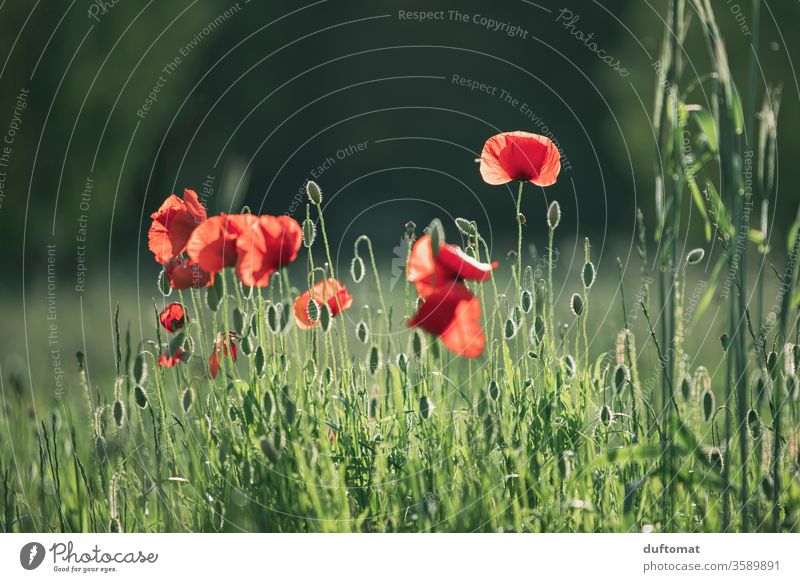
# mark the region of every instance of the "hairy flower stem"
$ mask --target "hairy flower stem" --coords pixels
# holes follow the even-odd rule
[[[332,278],[336,278],[335,272],[329,245],[322,206],[321,204],[316,206],[318,211],[323,239],[329,271]],[[341,346],[343,366],[344,365],[343,374],[348,367],[346,363],[347,359],[345,355],[349,352],[346,327],[342,325],[342,332],[341,336],[343,345]],[[342,306],[337,293],[335,298],[339,311],[342,312]]]
[[[553,284],[553,253],[554,235],[555,229],[552,227],[549,228],[548,251],[548,286],[547,290],[548,296],[548,304],[549,312],[548,316],[550,336],[550,357],[554,360],[556,356],[555,351],[556,353],[555,319],[554,302],[553,297],[554,293]]]
[[[516,271],[516,277],[517,289],[516,298],[518,299],[520,292],[521,294],[522,276],[522,229],[521,204],[524,182],[520,180],[516,203],[516,219],[518,226],[517,262]]]
[[[370,264],[372,269],[377,290],[380,304],[383,315],[383,319],[386,326],[386,331],[390,348],[393,347],[392,335],[390,331],[391,329],[391,321],[389,312],[385,301],[378,270],[376,264],[372,243],[370,238],[363,234],[356,240],[355,244],[356,256],[359,243],[363,240],[366,243],[370,259]]]

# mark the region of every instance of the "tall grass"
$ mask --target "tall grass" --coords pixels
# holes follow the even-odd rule
[[[448,354],[436,340],[404,326],[416,307],[409,285],[391,294],[367,236],[356,241],[349,279],[335,271],[324,221],[322,193],[312,189],[304,229],[308,279],[292,282],[284,270],[263,290],[245,288],[227,273],[207,290],[178,293],[161,281],[163,293],[187,306],[191,323],[175,336],[163,337],[156,322],[153,337],[137,346],[116,330],[116,379],[91,382],[82,355],[75,366],[85,398],[51,409],[39,426],[32,426],[25,392],[4,389],[3,426],[9,428],[0,448],[0,515],[3,531],[642,531],[797,531],[800,520],[797,303],[795,296],[800,230],[796,221],[777,284],[783,295],[777,311],[764,316],[768,253],[782,243],[750,219],[750,207],[765,212],[773,198],[778,91],[766,91],[758,114],[754,51],[743,96],[735,85],[709,0],[672,0],[661,53],[653,120],[657,137],[655,173],[656,215],[650,220],[637,213],[640,290],[627,289],[620,260],[617,274],[597,272],[587,239],[581,273],[560,273],[554,257],[559,225],[569,220],[554,202],[546,215],[524,220],[522,186],[516,198],[518,239],[509,292],[494,280],[477,291],[485,310],[486,351],[473,363]],[[344,279],[361,301],[336,318],[315,304],[316,328],[302,331],[292,324],[292,302],[300,290],[333,275]],[[723,300],[727,327],[713,360],[700,362],[685,350],[687,330],[713,300]],[[589,315],[603,286],[617,290],[619,333],[590,342]],[[686,78],[682,41],[693,32],[706,37],[711,74],[699,80]],[[694,315],[686,318],[687,279],[703,260],[713,275]],[[215,337],[236,332],[239,360],[223,356],[220,375],[211,379],[206,368]],[[492,253],[474,221],[462,219],[435,235],[459,228],[474,256],[490,260]],[[683,256],[679,241],[687,235],[690,205],[699,209],[707,239]],[[523,253],[524,226],[548,229],[548,247],[541,256]],[[167,370],[155,364],[160,355],[181,349],[190,354],[189,362]],[[758,178],[749,193],[743,171],[750,158]],[[763,263],[748,277],[747,249]],[[553,278],[560,275],[569,293],[557,296]],[[403,234],[413,244],[418,232],[410,222]],[[649,273],[655,266],[657,290],[651,293]],[[695,104],[705,90],[711,102]],[[760,2],[753,1],[755,23]]]

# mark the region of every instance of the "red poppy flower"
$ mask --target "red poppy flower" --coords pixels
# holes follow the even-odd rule
[[[205,208],[200,203],[196,193],[192,190],[185,189],[183,201],[174,194],[167,198],[158,210],[151,215],[153,221],[148,234],[148,247],[154,255],[157,262],[164,264],[180,255],[185,249],[191,234],[198,226],[205,221],[207,216]]]
[[[182,348],[178,348],[175,353],[171,355],[167,352],[162,353],[158,359],[157,364],[165,368],[171,368],[175,366],[182,361],[185,350]]]
[[[504,184],[515,180],[531,182],[539,186],[550,186],[556,182],[561,166],[559,150],[549,138],[541,135],[519,131],[496,134],[485,143],[481,156],[480,171],[485,182],[494,185]]]
[[[475,359],[482,354],[485,344],[485,339],[481,324],[481,310],[479,300],[462,283],[455,283],[449,286],[438,288],[428,296],[408,323],[409,327],[419,327],[439,338],[447,349],[457,355]]]
[[[202,270],[198,265],[192,263],[184,257],[179,257],[168,262],[165,267],[166,275],[170,282],[172,288],[178,290],[183,290],[191,288],[209,287],[214,282],[214,275]]]
[[[226,267],[231,267],[235,265],[238,257],[237,250],[237,238],[258,219],[254,216],[249,214],[230,215],[222,214],[205,221],[192,233],[186,249],[192,263],[196,263],[205,271],[212,274],[216,274]]]
[[[449,285],[460,280],[486,281],[491,278],[493,269],[497,268],[497,263],[481,263],[468,255],[457,246],[445,243],[441,244],[437,255],[434,259],[430,235],[423,235],[415,244],[410,254],[407,266],[407,275],[408,281],[414,283],[418,293],[421,297],[426,298],[437,288]]]
[[[295,321],[300,328],[305,329],[313,328],[318,323],[315,321],[311,321],[308,315],[308,306],[311,298],[315,299],[318,303],[326,303],[331,312],[331,316],[336,316],[341,312],[350,308],[353,301],[352,297],[344,286],[336,279],[330,278],[318,283],[308,291],[299,296],[295,301],[294,306]]]
[[[246,285],[252,287],[264,287],[268,285],[270,277],[277,270],[295,260],[302,243],[302,229],[298,222],[291,217],[262,215],[237,238],[237,260],[236,269],[239,279]]]
[[[237,361],[237,349],[234,340],[239,338],[233,331],[226,334],[221,332],[217,336],[212,347],[212,351],[209,360],[209,368],[212,378],[216,378],[219,372],[220,366],[220,357],[223,355],[228,357],[229,353],[233,363]]]
[[[165,307],[160,314],[159,318],[161,324],[168,332],[172,333],[183,328],[188,321],[188,317],[185,313],[183,306],[177,302],[173,302]]]

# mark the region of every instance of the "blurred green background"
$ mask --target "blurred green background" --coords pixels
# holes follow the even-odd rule
[[[514,245],[513,199],[509,189],[484,185],[474,161],[487,137],[501,130],[552,131],[566,160],[560,181],[545,192],[527,188],[523,211],[528,217],[528,241],[543,244],[546,202],[558,198],[565,217],[560,235],[567,250],[590,235],[599,272],[614,286],[617,254],[635,279],[638,269],[631,246],[637,206],[652,217],[655,147],[650,119],[666,2],[611,1],[389,2],[133,1],[0,2],[0,134],[15,130],[5,160],[0,225],[3,234],[0,359],[5,385],[23,389],[31,382],[54,383],[57,361],[74,376],[74,352],[84,350],[94,371],[112,369],[112,311],[119,300],[135,341],[151,334],[157,267],[145,246],[150,215],[167,195],[187,187],[197,190],[211,213],[238,211],[245,205],[260,213],[306,212],[295,195],[312,176],[325,189],[327,220],[341,271],[349,264],[355,237],[370,234],[390,277],[392,255],[407,220],[422,226],[438,215],[451,229],[455,215],[477,220],[501,259]],[[762,86],[783,85],[779,127],[779,169],[771,232],[782,237],[797,208],[799,87],[794,66],[800,55],[800,2],[764,4],[760,46]],[[747,2],[714,1],[736,78],[743,82],[750,43]],[[697,27],[686,42],[687,76],[701,78],[708,70],[705,45]],[[703,245],[701,221],[695,219],[687,245]],[[439,19],[413,20],[406,13],[437,10]],[[618,66],[608,66],[597,53],[602,50]],[[486,85],[472,91],[460,78]],[[596,315],[611,330],[620,324]],[[578,264],[566,263],[564,277]],[[696,103],[708,106],[699,90]]]

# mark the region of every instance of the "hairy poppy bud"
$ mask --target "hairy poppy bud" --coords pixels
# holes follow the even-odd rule
[[[721,473],[724,468],[724,456],[719,448],[713,447],[709,452],[709,463],[711,467]]]
[[[694,393],[694,385],[691,378],[688,374],[684,374],[681,380],[680,387],[681,394],[684,400],[689,401]]]
[[[499,385],[496,380],[491,380],[488,386],[487,392],[491,400],[496,402],[498,400],[500,393]]]
[[[713,392],[709,391],[703,393],[702,401],[703,413],[703,417],[706,422],[710,421],[712,417],[714,409],[715,400]]]
[[[426,396],[422,396],[419,401],[420,416],[425,420],[429,419],[435,407],[432,401]]]
[[[614,419],[614,413],[608,405],[604,405],[601,409],[600,414],[600,419],[602,424],[608,428],[612,423]]]
[[[696,264],[703,260],[705,253],[704,249],[700,248],[696,248],[689,252],[686,258],[687,264],[692,265]]]
[[[594,266],[592,262],[588,262],[583,266],[582,276],[583,284],[586,289],[590,289],[594,283],[596,276],[596,271]]]
[[[630,372],[628,368],[623,364],[621,365],[617,365],[614,371],[613,380],[615,392],[619,394],[623,390],[625,386],[630,380]]]
[[[315,222],[307,218],[303,222],[302,226],[303,238],[303,243],[307,248],[311,248],[315,240],[316,236],[316,227]]]
[[[352,259],[351,264],[351,277],[355,283],[359,283],[363,280],[365,272],[365,266],[363,261],[358,255]]]
[[[462,218],[456,218],[455,221],[457,227],[462,234],[466,236],[473,237],[477,235],[477,229],[475,223],[466,219]]]
[[[574,315],[578,317],[582,315],[584,309],[584,305],[583,298],[578,294],[576,293],[572,295],[570,302],[570,308]]]
[[[547,214],[547,220],[548,226],[551,230],[555,230],[560,223],[561,215],[560,205],[555,199],[549,206]]]
[[[429,228],[431,239],[431,245],[434,258],[438,255],[440,246],[445,242],[445,234],[441,223],[439,219],[435,219],[430,223]]]
[[[313,205],[320,205],[322,200],[322,193],[321,189],[317,183],[313,181],[309,181],[306,186],[306,192],[308,197],[310,201]]]

